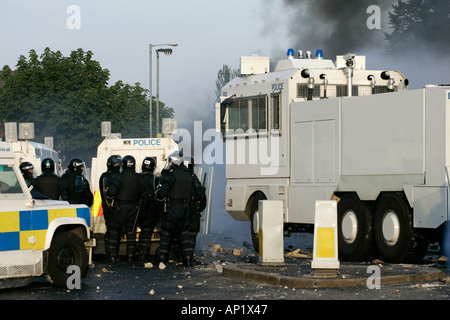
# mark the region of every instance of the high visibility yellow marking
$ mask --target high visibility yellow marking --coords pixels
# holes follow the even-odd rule
[[[65,209],[49,209],[48,212],[48,223],[49,223],[55,219],[63,217],[77,217],[77,213],[75,208],[69,208]]]
[[[0,212],[0,232],[15,232],[20,231],[20,215],[19,211],[11,211],[9,212]]]
[[[29,231],[24,231],[20,232],[20,249],[22,250],[33,249],[44,249],[45,247],[45,241],[47,230],[33,230]],[[34,241],[30,241],[30,237],[34,237]]]
[[[322,258],[334,258],[335,256],[334,230],[334,228],[318,228],[317,231],[317,245],[316,256]]]
[[[100,215],[100,211],[102,204],[101,195],[99,191],[95,191],[94,195],[94,199],[92,207],[93,216],[95,217]]]

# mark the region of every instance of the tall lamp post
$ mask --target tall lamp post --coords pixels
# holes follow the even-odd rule
[[[155,45],[149,44],[149,88],[150,92],[149,113],[149,137],[152,137],[152,122],[153,118],[152,113],[152,102],[153,98],[152,93],[152,52],[154,47],[165,46],[170,46],[174,47],[178,46],[178,43],[169,43],[165,44],[157,44]],[[158,116],[159,118],[159,112],[158,107],[159,101],[157,101],[157,132],[158,134],[159,126],[159,121]],[[158,58],[159,56],[157,52]]]
[[[159,131],[159,53],[161,52],[167,55],[171,55],[172,53],[172,49],[168,48],[162,48],[156,50],[157,56],[157,69],[156,73],[157,79],[157,86],[156,105],[156,120],[157,130],[156,132],[158,135]]]

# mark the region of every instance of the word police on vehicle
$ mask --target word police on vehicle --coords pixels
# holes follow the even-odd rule
[[[161,146],[161,139],[159,138],[155,138],[157,139],[134,139],[132,140],[134,146]]]

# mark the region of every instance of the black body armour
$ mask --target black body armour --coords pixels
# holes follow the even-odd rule
[[[67,191],[69,195],[71,201],[73,201],[78,200],[79,196],[77,193],[76,186],[75,188],[75,183],[77,176],[74,174],[66,174],[61,178],[64,179],[66,181],[67,187]]]
[[[33,185],[36,190],[37,191],[54,200],[59,200],[59,194],[58,177],[54,175],[44,175],[37,177]]]
[[[139,180],[141,178],[138,174],[133,171],[123,171],[122,174],[122,179],[120,188],[115,197],[117,200],[125,202],[138,202],[140,197],[141,188],[141,184]]]
[[[191,190],[192,180],[190,172],[177,167],[173,169],[173,174],[175,178],[174,184],[169,192],[169,198],[175,200],[188,200],[191,195]]]

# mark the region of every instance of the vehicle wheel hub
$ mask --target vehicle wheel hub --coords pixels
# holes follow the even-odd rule
[[[358,230],[358,222],[356,214],[351,210],[350,210],[346,212],[345,213],[342,220],[342,234],[345,241],[345,242],[350,244],[354,242],[356,238]]]
[[[398,217],[396,213],[392,211],[388,211],[385,215],[382,222],[382,232],[384,240],[388,245],[392,246],[396,244],[399,238],[400,232],[400,223]]]
[[[254,234],[258,235],[259,233],[259,211],[256,211],[254,214],[253,218],[253,222],[252,226]]]

